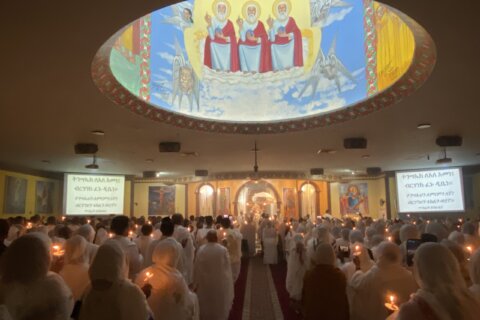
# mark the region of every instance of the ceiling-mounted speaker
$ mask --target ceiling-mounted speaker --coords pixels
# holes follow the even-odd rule
[[[461,136],[438,136],[436,140],[436,144],[441,147],[457,147],[462,145],[463,141],[463,140]]]
[[[79,143],[74,146],[75,155],[76,154],[94,154],[98,152],[98,147],[96,144],[88,143]]]
[[[200,177],[207,177],[209,173],[208,170],[195,170],[195,176]]]
[[[324,169],[322,168],[312,168],[311,170],[310,168],[310,173],[312,176],[317,175],[323,175],[324,173]]]
[[[382,169],[379,167],[370,167],[366,169],[367,175],[373,176],[377,176],[381,174],[382,173]]]
[[[364,138],[348,138],[344,139],[344,148],[347,149],[366,149],[367,147],[367,140]]]
[[[156,171],[144,171],[143,174],[143,178],[156,178]]]
[[[159,145],[159,151],[162,153],[176,153],[180,152],[181,146],[182,145],[178,142],[161,142]]]

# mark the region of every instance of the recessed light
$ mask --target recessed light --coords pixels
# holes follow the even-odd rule
[[[370,155],[362,155],[361,157],[364,159],[366,159],[370,158]]]
[[[319,149],[317,152],[317,154],[335,154],[337,151],[338,150],[330,149]]]
[[[147,163],[151,163],[155,161],[152,159],[147,159],[145,160]]]
[[[101,130],[95,130],[91,131],[91,134],[99,136],[104,136],[105,134],[105,132]]]
[[[353,175],[355,175],[355,172],[353,171],[350,173]]]
[[[420,129],[427,129],[431,128],[431,124],[429,123],[422,123],[418,125],[417,128]]]

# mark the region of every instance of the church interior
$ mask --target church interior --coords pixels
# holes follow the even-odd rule
[[[366,0],[175,0],[141,1],[113,0],[68,2],[53,0],[32,2],[12,1],[0,3],[0,23],[3,42],[0,108],[0,319],[243,319],[474,319],[480,306],[480,109],[475,107],[480,48],[475,12],[469,2]],[[56,286],[47,299],[38,294],[50,286]],[[111,305],[105,311],[97,302],[104,298]],[[32,295],[22,297],[21,290],[31,290]],[[437,287],[428,286],[429,281],[443,283]],[[467,10],[453,13],[453,5]]]

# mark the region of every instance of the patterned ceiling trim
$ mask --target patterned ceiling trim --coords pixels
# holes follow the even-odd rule
[[[225,122],[199,119],[179,114],[155,107],[133,95],[116,80],[109,66],[109,58],[113,43],[118,34],[113,36],[99,51],[93,61],[91,69],[93,81],[102,93],[117,104],[126,108],[136,114],[160,122],[177,127],[215,133],[246,134],[272,134],[293,132],[325,127],[356,119],[398,103],[415,92],[426,82],[433,70],[436,60],[436,48],[432,39],[425,29],[412,19],[398,10],[388,7],[394,12],[408,25],[414,34],[416,46],[413,60],[409,69],[397,82],[387,89],[361,102],[330,113],[318,115],[286,121],[281,121],[266,123]]]

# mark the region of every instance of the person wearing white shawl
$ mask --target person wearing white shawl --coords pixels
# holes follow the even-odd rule
[[[242,249],[241,251],[242,236],[238,229],[234,229],[229,218],[223,218],[221,223],[225,231],[225,237],[226,247],[228,251],[230,259],[233,281],[235,283],[239,276],[241,268],[241,263]]]
[[[306,245],[307,269],[311,269],[313,267],[312,258],[315,253],[315,251],[319,244],[323,243],[330,244],[331,240],[329,231],[326,227],[320,226],[312,230],[312,235],[310,239],[308,241]]]
[[[88,262],[87,242],[81,235],[76,235],[66,241],[65,245],[64,264],[63,268],[59,273],[72,292],[74,300],[78,302],[82,298],[84,293],[90,282],[88,274],[89,265]]]
[[[208,243],[200,247],[197,253],[194,268],[194,286],[198,297],[200,308],[200,320],[223,320],[227,319],[233,302],[234,294],[233,284],[230,264],[230,260],[227,249],[221,245],[217,243],[218,237],[215,230],[212,230],[207,233],[207,239]]]
[[[277,246],[278,238],[277,233],[271,221],[268,221],[265,228],[263,229],[263,233],[262,235],[264,251],[263,262],[265,264],[277,264],[278,260],[278,253]]]
[[[129,228],[129,218],[125,216],[117,216],[112,219],[111,226],[111,230],[115,233],[114,237],[104,242],[105,243],[115,242],[119,244],[124,251],[127,257],[128,265],[128,275],[129,279],[134,280],[139,272],[142,268],[143,258],[136,244],[128,238]]]
[[[461,275],[458,263],[453,254],[443,245],[436,243],[426,243],[421,245],[415,254],[414,261],[415,277],[420,288],[410,299],[410,301],[402,305],[398,314],[391,317],[399,320],[424,319],[453,320],[471,320],[478,319],[480,312],[480,302],[476,300],[472,293],[468,289]]]
[[[4,241],[4,245],[7,247],[11,245],[13,242],[15,240],[20,237],[26,233],[26,229],[21,225],[19,224],[15,224],[10,226],[7,237]]]
[[[0,269],[0,305],[4,305],[3,309],[8,311],[10,318],[17,320],[69,320],[74,304],[72,293],[63,280],[58,274],[49,271],[51,259],[50,252],[50,241],[45,235],[38,233],[31,233],[16,239],[2,257],[2,263]]]
[[[95,244],[100,246],[101,245],[107,240],[109,239],[109,235],[105,227],[101,226],[102,227],[98,227],[97,231],[96,231],[94,243]]]
[[[178,214],[173,214],[172,217],[172,221],[174,225],[174,230],[173,237],[180,243],[183,248],[182,261],[183,274],[188,285],[190,285],[193,281],[193,265],[195,254],[195,249],[192,236],[188,229],[182,226],[183,220],[182,215]]]
[[[293,241],[295,245],[291,248],[288,256],[287,265],[286,288],[291,300],[300,301],[302,296],[303,280],[305,273],[307,269],[307,258],[303,235],[298,234],[293,237]]]
[[[173,243],[168,241],[161,241],[155,248],[153,254],[153,259],[154,265],[141,271],[136,280],[136,284],[140,287],[147,285],[151,286],[151,292],[147,300],[154,317],[154,319],[171,320],[181,320],[194,319],[198,318],[198,301],[196,295],[189,290],[187,285],[183,276],[176,268],[176,266],[181,257],[181,254]]]
[[[84,297],[80,314],[80,320],[129,320],[134,319],[143,320],[147,320],[149,316],[147,301],[143,292],[137,286],[127,279],[128,270],[126,258],[124,251],[117,242],[108,242],[100,247],[89,270],[89,274],[91,285]]]
[[[246,240],[248,244],[248,252],[250,257],[254,256],[256,252],[256,226],[252,218],[247,216],[244,222],[241,226],[240,229],[243,239],[247,239]]]
[[[477,232],[476,233],[476,228],[474,224],[471,222],[467,222],[463,225],[462,230],[463,235],[464,233],[465,241],[468,245],[473,246],[474,250],[480,246],[480,239]]]
[[[139,249],[140,253],[144,258],[144,261],[147,253],[148,248],[153,239],[151,235],[153,231],[153,227],[152,226],[148,224],[144,224],[140,229],[140,233],[138,237],[134,240],[135,243]]]
[[[365,273],[361,271],[360,267],[357,263],[357,271],[353,276],[350,282],[348,290],[351,314],[351,320],[383,320],[388,316],[386,308],[384,306],[387,294],[394,294],[397,298],[397,305],[400,305],[408,300],[410,294],[414,293],[417,288],[413,275],[401,265],[401,259],[400,250],[397,245],[390,242],[384,242],[379,246],[378,255],[378,263]]]
[[[465,238],[464,234],[460,232],[455,230],[456,231],[451,232],[448,238],[448,240],[456,243],[461,246],[464,246],[465,244]]]
[[[426,227],[425,228],[425,233],[432,234],[436,236],[437,238],[437,242],[439,242],[443,240],[444,239],[448,238],[449,233],[445,226],[442,223],[434,221],[434,222],[427,223]]]
[[[371,260],[366,245],[359,243],[354,243],[351,247],[350,251],[357,256],[359,261],[360,269],[364,273],[370,270],[375,264],[375,262]],[[348,283],[352,278],[352,277],[356,271],[356,266],[353,261],[349,261],[340,267],[340,269],[345,275]],[[358,251],[357,249],[358,246]]]
[[[474,294],[478,301],[480,301],[480,249],[478,249],[473,255],[470,260],[470,277],[472,281],[473,285],[470,288],[471,292]]]
[[[77,230],[77,234],[83,237],[87,240],[87,248],[86,248],[88,259],[88,264],[92,263],[99,246],[99,245],[93,243],[94,241],[95,235],[95,231],[93,227],[89,224],[84,224]]]
[[[400,234],[400,240],[401,242],[400,247],[402,258],[402,260],[405,266],[407,264],[406,257],[407,253],[406,244],[407,240],[412,239],[420,239],[420,234],[418,229],[416,225],[410,224],[406,224],[402,226],[401,225],[399,236]]]

